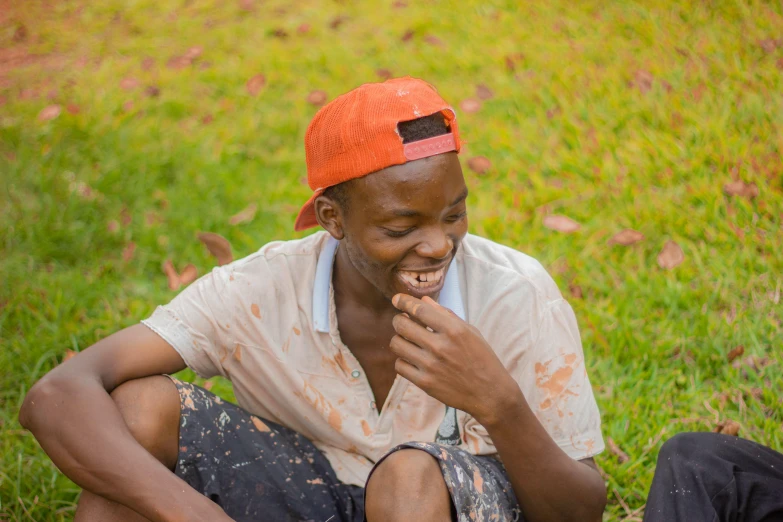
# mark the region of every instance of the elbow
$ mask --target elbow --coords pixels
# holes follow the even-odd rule
[[[63,384],[60,380],[47,375],[38,381],[29,391],[26,396],[20,409],[18,418],[21,426],[37,435],[36,432],[48,424],[42,420],[47,416],[46,411],[51,411],[51,407],[59,401],[61,401],[64,394]]]
[[[581,520],[591,520],[596,522],[600,522],[603,520],[603,516],[607,503],[607,487],[602,477],[596,473],[597,479],[594,487],[593,500],[589,515]]]

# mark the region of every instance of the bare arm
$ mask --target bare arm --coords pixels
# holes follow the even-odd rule
[[[214,503],[191,488],[142,447],[133,437],[109,394],[115,388],[128,380],[179,371],[185,367],[183,360],[169,344],[145,326],[140,324],[125,329],[110,336],[52,370],[29,390],[20,411],[19,422],[32,432],[44,450],[63,473],[84,489],[126,506],[152,521],[226,521],[230,520]]]

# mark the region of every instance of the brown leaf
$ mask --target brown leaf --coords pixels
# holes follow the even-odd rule
[[[220,266],[227,264],[233,261],[233,255],[231,250],[231,246],[228,240],[218,234],[209,232],[203,232],[198,234],[198,238],[206,247],[210,253],[217,258],[218,264]]]
[[[66,111],[71,114],[73,115],[81,113],[80,112],[80,108],[78,105],[71,103],[66,106]]]
[[[774,39],[766,39],[760,40],[758,42],[759,45],[765,52],[770,53],[774,52],[779,45],[778,40]]]
[[[424,37],[424,41],[429,44],[437,47],[441,47],[445,44],[444,43],[441,39],[436,36],[432,35],[428,35]]]
[[[341,15],[332,19],[329,24],[330,28],[335,30],[339,28],[344,22],[348,20],[348,17]]]
[[[494,93],[490,88],[483,84],[479,84],[476,88],[476,96],[481,100],[488,100],[494,98]]]
[[[745,350],[743,345],[739,345],[729,351],[727,355],[727,359],[729,363],[730,363],[739,357],[743,355]]]
[[[133,77],[126,77],[120,81],[120,87],[124,90],[131,90],[135,89],[140,86],[140,81]]]
[[[136,244],[133,242],[129,242],[123,250],[122,253],[122,257],[125,262],[128,262],[132,259],[136,249]]]
[[[317,106],[321,106],[325,104],[328,98],[328,96],[326,92],[322,90],[315,90],[311,91],[306,100],[311,104]]]
[[[401,0],[396,0],[398,1],[393,2],[392,7],[397,8],[405,8],[409,5],[407,3]]]
[[[195,46],[190,48],[189,48],[184,55],[185,58],[192,61],[199,57],[203,52],[203,48],[199,46]]]
[[[633,86],[637,88],[641,93],[645,94],[651,90],[654,78],[652,74],[648,71],[644,70],[637,70],[634,74],[634,78],[632,82],[631,82]]]
[[[570,284],[569,285],[569,289],[571,296],[577,299],[582,299],[583,297],[583,292],[581,286],[580,286],[576,284],[572,283]]]
[[[124,226],[128,227],[127,226],[131,224],[132,220],[132,215],[128,208],[127,207],[123,207],[120,213],[120,223]]]
[[[548,228],[557,231],[565,233],[571,233],[581,228],[580,224],[568,217],[563,215],[551,214],[544,217],[543,221],[543,225]]]
[[[464,113],[475,113],[480,110],[481,106],[481,101],[473,98],[468,98],[460,102],[460,107]]]
[[[667,241],[657,257],[657,261],[660,267],[668,270],[676,267],[684,261],[684,254],[680,246],[675,242],[671,240]]]
[[[171,69],[178,70],[183,69],[191,65],[192,61],[184,56],[174,56],[167,61],[167,67]]]
[[[252,77],[246,82],[246,90],[250,95],[255,96],[259,94],[261,90],[265,85],[266,81],[264,74],[257,74]]]
[[[376,70],[376,75],[380,78],[384,80],[387,80],[393,77],[393,73],[388,69],[381,68]]]
[[[748,199],[753,199],[759,195],[759,189],[755,183],[746,183],[741,180],[736,180],[724,185],[724,193],[730,196],[735,196],[744,197]]]
[[[636,230],[630,229],[624,229],[613,236],[608,242],[610,244],[617,244],[625,246],[629,246],[638,242],[642,241],[644,239],[644,235]]]
[[[200,120],[202,124],[208,124],[214,121],[214,116],[211,114],[206,114]]]
[[[122,107],[125,112],[130,112],[133,108],[134,104],[132,100],[128,100],[123,103]]]
[[[311,28],[310,24],[305,23],[301,23],[297,28],[297,33],[300,34],[306,34],[309,32]]]
[[[159,96],[161,92],[159,87],[152,85],[148,85],[145,89],[144,93],[149,97],[157,97]]]
[[[289,36],[287,31],[285,29],[281,28],[277,28],[273,30],[272,35],[277,38],[281,39],[285,39]]]
[[[107,230],[111,233],[115,233],[119,230],[120,226],[118,222],[116,220],[112,220],[107,223]]]
[[[151,57],[146,57],[142,60],[141,67],[142,69],[146,71],[150,70],[154,65],[155,64],[155,60]]]
[[[413,37],[415,33],[412,29],[409,29],[405,31],[401,37],[401,41],[406,42],[410,41]]]
[[[41,121],[48,121],[56,118],[60,115],[61,111],[60,105],[50,105],[41,110],[38,115],[38,119]]]
[[[180,278],[171,260],[168,259],[163,263],[162,268],[163,272],[165,273],[168,279],[168,288],[171,290],[177,290],[181,285]]]
[[[616,443],[611,437],[607,437],[607,445],[610,452],[611,453],[616,456],[620,464],[622,464],[630,460],[630,458]]]
[[[180,283],[183,285],[187,285],[195,281],[198,277],[198,273],[196,268],[193,264],[189,264],[184,267],[180,276]]]
[[[486,173],[490,170],[492,166],[491,161],[487,158],[483,156],[476,156],[469,159],[467,163],[469,168],[478,175],[482,175]]]
[[[713,432],[734,436],[737,436],[739,431],[741,427],[739,423],[731,420],[717,422],[716,426],[713,430]]]
[[[228,222],[232,225],[236,225],[249,222],[253,220],[256,214],[257,209],[257,205],[253,202],[244,209],[230,218]]]
[[[71,359],[76,356],[78,352],[77,352],[73,350],[67,349],[62,359],[63,364],[66,361]]]
[[[733,362],[732,367],[737,369],[741,369],[746,366],[752,369],[757,373],[773,363],[769,358],[765,357],[760,357],[752,355],[742,359],[738,359]]]
[[[513,72],[521,65],[524,60],[524,55],[521,53],[513,53],[505,57],[505,63],[506,67],[509,72]]]

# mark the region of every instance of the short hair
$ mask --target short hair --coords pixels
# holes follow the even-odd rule
[[[404,144],[438,136],[448,134],[450,130],[442,113],[437,113],[432,115],[408,121],[398,123],[398,132]],[[324,190],[323,194],[337,203],[342,208],[343,212],[347,212],[349,204],[348,189],[348,185],[354,180],[350,180],[330,187]]]

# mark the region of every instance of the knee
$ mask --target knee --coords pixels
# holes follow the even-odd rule
[[[180,409],[179,394],[173,382],[167,376],[152,376],[125,382],[111,392],[111,396],[132,435],[144,448],[172,469],[177,458]]]
[[[716,433],[706,432],[683,432],[675,435],[664,443],[659,453],[658,460],[658,466],[675,467],[686,467],[694,465],[703,465],[706,461],[718,457],[722,447],[721,443],[724,436]]]
[[[383,513],[385,518],[395,519],[394,512],[407,511],[416,512],[424,503],[431,504],[443,499],[447,508],[450,506],[450,497],[437,460],[424,451],[413,449],[404,449],[389,455],[376,468],[367,484],[366,497],[368,513]]]

